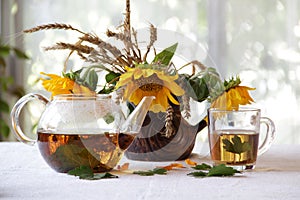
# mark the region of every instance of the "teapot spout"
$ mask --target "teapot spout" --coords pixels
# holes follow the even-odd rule
[[[138,105],[134,110],[129,116],[123,125],[122,124],[121,131],[123,133],[138,133],[140,130],[142,126],[144,120],[152,102],[155,97],[156,96],[144,96],[143,98]]]

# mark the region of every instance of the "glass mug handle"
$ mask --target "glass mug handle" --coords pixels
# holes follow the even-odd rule
[[[21,128],[20,123],[20,119],[19,119],[22,108],[29,102],[33,100],[38,100],[42,103],[46,105],[49,101],[47,98],[40,94],[32,93],[31,93],[22,97],[22,98],[17,101],[12,110],[11,113],[10,118],[11,116],[11,121],[14,134],[18,140],[26,144],[32,145],[37,141],[33,139],[32,139],[25,135]]]
[[[258,151],[258,156],[263,154],[264,153],[270,148],[272,143],[273,143],[275,136],[275,127],[274,122],[270,119],[266,117],[261,117],[260,122],[260,124],[265,124],[267,128],[267,130],[265,138],[262,144],[259,146]]]

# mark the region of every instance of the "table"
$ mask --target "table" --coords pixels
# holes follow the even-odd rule
[[[262,199],[300,199],[300,145],[273,145],[269,151],[258,158],[256,169],[233,177],[222,177],[196,178],[185,175],[192,170],[187,168],[168,171],[168,175],[157,175],[148,177],[136,175],[129,173],[119,172],[115,170],[110,172],[119,176],[117,179],[105,179],[93,181],[81,180],[77,177],[55,172],[47,165],[39,154],[37,146],[29,146],[16,142],[2,142],[0,145],[0,199],[99,199],[119,200],[126,199],[170,199],[174,200],[181,199],[185,199],[189,200],[194,199],[253,199],[257,200]],[[124,157],[119,164],[129,162],[129,169],[134,170],[141,170],[152,169],[157,166],[162,166],[170,164],[172,162],[141,162],[128,160]],[[203,162],[209,163],[209,157],[205,157],[198,155],[195,149],[191,159],[200,163]]]

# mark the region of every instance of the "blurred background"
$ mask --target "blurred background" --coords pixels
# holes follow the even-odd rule
[[[255,100],[255,106],[262,109],[262,114],[274,120],[276,127],[277,135],[275,143],[282,144],[300,144],[300,53],[300,1],[296,0],[212,0],[131,0],[131,23],[136,29],[140,29],[149,27],[150,22],[160,29],[174,31],[181,34],[204,47],[204,55],[197,59],[209,66],[217,68],[224,79],[239,74],[244,84],[256,88],[251,94]],[[43,47],[50,46],[59,41],[75,42],[77,36],[71,31],[46,31],[24,35],[21,31],[39,25],[57,22],[69,24],[86,32],[93,32],[104,38],[107,28],[116,27],[121,24],[124,18],[125,6],[125,0],[63,0],[0,0],[0,46],[1,65],[0,112],[0,140],[13,140],[13,137],[5,125],[9,124],[9,109],[22,94],[35,91],[36,92],[45,93],[38,81],[41,71],[48,73],[60,73],[68,52],[60,51],[44,52]],[[69,66],[80,67],[84,62],[75,56],[70,59]],[[39,112],[35,108],[32,115],[38,118]],[[34,124],[33,119],[23,119],[29,123]]]

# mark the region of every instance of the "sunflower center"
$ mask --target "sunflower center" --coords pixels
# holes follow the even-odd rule
[[[142,77],[138,79],[135,80],[135,82],[139,87],[141,90],[149,92],[156,92],[160,91],[163,87],[163,81],[156,76],[157,75],[153,75],[151,76],[146,78]]]

